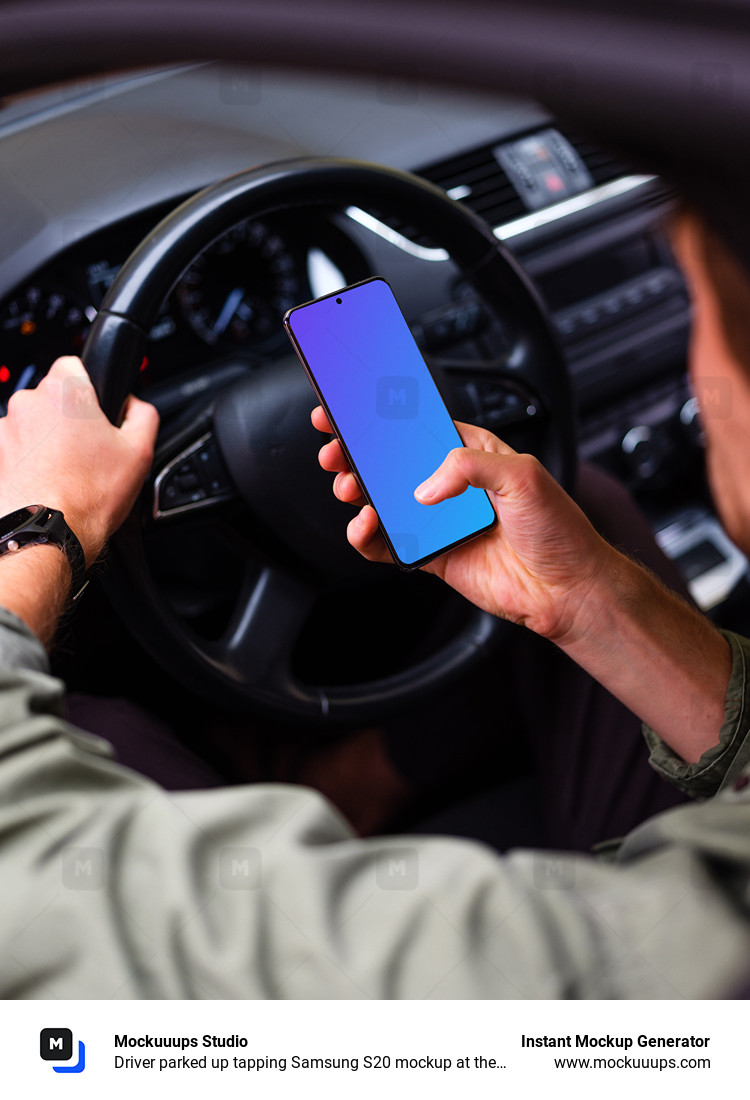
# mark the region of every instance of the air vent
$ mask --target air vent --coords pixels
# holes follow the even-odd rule
[[[528,211],[514,184],[496,158],[497,142],[458,156],[423,167],[417,174],[445,190],[449,196],[466,205],[494,228],[524,216]],[[577,135],[564,130],[559,130],[584,162],[595,187],[629,174],[630,170],[606,150]],[[393,216],[372,209],[373,214],[390,227],[415,244],[426,247],[434,246],[433,242],[414,227]]]
[[[560,131],[571,144],[583,161],[591,175],[595,184],[600,185],[621,177],[632,174],[632,170],[622,163],[609,151],[598,145],[594,144],[577,134],[564,130]]]
[[[488,146],[446,161],[422,169],[419,174],[462,201],[494,227],[521,215],[525,212],[523,204],[513,185],[492,153],[493,146]]]
[[[524,213],[524,206],[513,185],[493,155],[494,144],[444,161],[430,165],[418,170],[417,174],[445,190],[451,197],[465,204],[482,217],[493,227],[513,219]],[[434,247],[434,241],[415,228],[392,215],[373,210],[373,214],[384,223],[415,244],[425,247]]]

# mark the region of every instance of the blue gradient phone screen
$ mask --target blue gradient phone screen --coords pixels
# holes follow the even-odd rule
[[[437,469],[449,451],[462,442],[388,284],[378,277],[290,311],[287,322],[399,560],[408,566],[435,556],[444,549],[488,527],[494,521],[494,512],[485,491],[469,487],[461,496],[433,505],[420,504],[413,495],[416,487]]]

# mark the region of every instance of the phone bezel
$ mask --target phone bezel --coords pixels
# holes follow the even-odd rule
[[[404,572],[414,572],[447,553],[491,531],[497,525],[498,519],[488,493],[484,491],[493,514],[492,520],[484,527],[457,540],[413,563],[404,562],[398,555],[386,529],[361,477],[351,454],[292,329],[290,319],[295,312],[331,298],[337,298],[372,282],[383,282],[388,288],[398,309],[408,326],[392,287],[384,277],[376,275],[325,294],[293,307],[284,314],[283,321],[284,327],[321,405],[324,409],[334,433],[339,442],[366,501],[376,513],[380,532],[396,565]],[[462,439],[430,371],[429,367],[415,341],[416,346],[456,432],[459,446],[465,446]]]

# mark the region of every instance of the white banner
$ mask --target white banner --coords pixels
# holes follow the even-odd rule
[[[5,1095],[97,1097],[138,1099],[174,1095],[187,1098],[262,1096],[266,1100],[326,1092],[326,1098],[429,1096],[431,1100],[469,1094],[473,1100],[506,1095],[523,1098],[545,1088],[556,1098],[653,1097],[673,1090],[684,1100],[723,1088],[735,1090],[745,1071],[746,1002],[165,1002],[4,1002],[2,1003],[2,1050]]]

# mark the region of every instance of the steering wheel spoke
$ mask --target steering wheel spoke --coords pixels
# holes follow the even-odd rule
[[[237,497],[237,490],[221,455],[214,427],[214,402],[210,402],[191,417],[170,430],[161,432],[157,445],[148,494],[147,522],[159,524],[178,518],[193,519],[206,519],[213,510]]]
[[[151,497],[151,518],[157,523],[177,517],[205,517],[208,511],[236,498],[237,493],[222,458],[213,432],[206,431],[158,468],[152,478],[153,486]]]
[[[254,687],[259,696],[273,698],[277,691],[302,691],[295,683],[291,670],[292,655],[302,630],[309,617],[317,594],[312,585],[272,566],[248,567],[234,612],[221,638],[216,643],[208,643],[206,647],[209,658],[218,665],[229,678]]]

